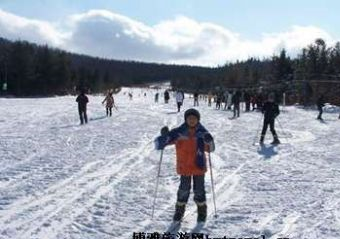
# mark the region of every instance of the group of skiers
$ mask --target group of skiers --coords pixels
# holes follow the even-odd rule
[[[173,220],[176,223],[180,223],[184,215],[186,206],[190,193],[191,186],[193,183],[194,200],[197,206],[197,222],[205,222],[207,215],[207,211],[206,196],[204,182],[204,176],[207,170],[207,160],[205,152],[213,152],[215,148],[214,140],[212,136],[204,127],[200,122],[200,114],[196,109],[192,108],[184,112],[184,123],[178,127],[169,131],[168,127],[164,126],[160,132],[160,136],[155,139],[156,150],[163,150],[167,145],[175,144],[176,152],[176,170],[180,177],[180,181],[177,193],[177,198]],[[275,130],[275,119],[280,113],[278,104],[275,101],[275,96],[272,92],[263,104],[261,108],[263,115],[263,125],[259,144],[263,144],[268,125],[273,136],[273,145],[281,143]],[[236,110],[234,110],[234,116],[239,116],[239,112],[240,94],[236,94],[234,101],[233,99],[234,107],[236,104]],[[182,92],[178,91],[176,94],[176,103],[183,102]],[[195,102],[198,98],[198,94],[194,94],[194,105],[197,106]],[[181,109],[178,103],[178,111]]]
[[[177,112],[180,112],[181,106],[183,105],[184,97],[185,99],[184,92],[182,91],[178,91],[175,93],[175,97],[177,106]],[[168,90],[165,90],[164,93],[164,103],[167,104],[169,103],[170,98],[170,94]],[[155,100],[156,104],[158,101],[159,95],[158,91],[155,95]]]
[[[81,125],[85,123],[86,124],[88,123],[87,110],[87,105],[89,102],[88,98],[85,93],[86,91],[85,89],[81,89],[80,92],[81,93],[77,96],[76,101],[78,104],[78,111]],[[117,108],[114,103],[113,92],[113,90],[109,90],[106,95],[102,103],[103,105],[106,101],[105,109],[106,107],[106,115],[107,117],[112,116],[112,109],[114,106],[117,110]]]
[[[204,127],[200,122],[200,113],[195,109],[191,108],[184,112],[184,123],[178,127],[169,131],[168,127],[164,126],[160,132],[161,135],[155,139],[156,150],[163,150],[167,145],[175,144],[176,152],[176,170],[180,177],[180,183],[177,192],[177,200],[175,206],[175,212],[173,216],[173,221],[179,224],[184,215],[186,206],[190,194],[191,186],[193,183],[194,200],[197,206],[197,222],[205,222],[207,215],[207,208],[204,176],[207,170],[207,160],[205,152],[213,152],[215,148],[214,140],[212,136]],[[280,143],[274,127],[275,119],[279,114],[279,109],[278,105],[274,100],[274,94],[269,94],[268,99],[264,104],[262,108],[262,112],[264,115],[263,126],[260,139],[260,144],[263,144],[265,135],[269,124],[274,139],[272,144],[278,144]]]
[[[180,177],[179,187],[177,191],[177,200],[175,206],[175,211],[173,218],[173,222],[180,222],[184,216],[186,205],[188,201],[192,184],[193,184],[194,200],[197,206],[197,222],[205,222],[207,215],[207,210],[205,186],[204,178],[207,171],[207,156],[205,152],[213,152],[215,148],[214,140],[212,136],[200,122],[200,114],[197,109],[192,108],[185,111],[184,116],[184,123],[178,127],[171,130],[165,125],[160,131],[160,136],[155,139],[156,150],[163,150],[166,146],[174,144],[176,149],[176,170]],[[280,113],[279,106],[276,102],[274,93],[269,93],[266,99],[261,95],[254,96],[244,93],[243,96],[246,106],[246,111],[250,111],[250,103],[254,104],[253,109],[261,110],[263,117],[263,124],[259,142],[262,146],[269,125],[273,140],[271,144],[276,145],[281,143],[275,129],[275,120]],[[234,94],[226,95],[227,99],[217,95],[215,97],[216,105],[216,109],[220,108],[220,103],[225,101],[225,108],[229,107],[229,103],[233,104],[234,117],[240,117],[240,112],[241,92],[237,90]],[[88,122],[86,111],[86,106],[89,101],[83,90],[76,99],[78,103],[78,108],[81,124]],[[113,92],[109,90],[102,104],[106,103],[106,116],[112,116],[112,108],[114,104]],[[177,110],[179,113],[182,105],[183,105],[184,95],[183,91],[178,90],[175,94],[177,106]],[[325,104],[324,96],[321,95],[317,101],[317,105],[319,112],[318,119],[322,120],[322,109]],[[171,95],[167,89],[164,93],[164,102],[168,103]],[[198,102],[199,94],[195,91],[194,98],[194,106],[199,106]],[[207,96],[208,104],[210,107],[213,96],[210,92]],[[155,96],[155,102],[157,103],[159,99],[158,91]]]
[[[203,97],[204,99],[208,101],[208,106],[211,106],[213,99],[216,104],[215,109],[222,109],[222,103],[224,103],[224,110],[233,110],[234,118],[240,117],[240,108],[241,102],[245,101],[245,111],[249,112],[252,105],[252,110],[261,110],[264,103],[264,99],[263,94],[259,93],[260,94],[251,94],[247,92],[242,92],[238,90],[234,92],[230,91],[221,92],[214,95],[210,92],[206,95],[200,95],[197,91],[193,93],[194,102],[193,106],[199,106],[199,96]],[[176,90],[174,94],[176,100],[177,108],[177,112],[180,112],[181,107],[183,104],[184,98],[184,92],[180,90]],[[165,89],[164,96],[164,103],[169,103],[170,95],[169,91]],[[158,91],[155,95],[155,102],[158,103],[159,95]]]
[[[264,102],[263,94],[260,93],[256,94],[252,94],[246,91],[242,92],[238,90],[234,91],[230,91],[220,92],[214,95],[212,95],[210,91],[208,94],[208,106],[211,106],[211,102],[213,98],[216,103],[215,109],[222,109],[222,103],[224,103],[224,110],[230,110],[233,108],[235,112],[235,117],[240,114],[237,112],[239,111],[240,101],[245,102],[245,112],[249,112],[252,105],[252,110],[258,109],[260,110]]]

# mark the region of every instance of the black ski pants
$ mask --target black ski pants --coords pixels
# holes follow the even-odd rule
[[[193,183],[194,201],[197,203],[202,203],[206,201],[206,195],[204,181],[205,181],[204,176],[205,175],[191,176],[185,176],[181,175],[179,188],[177,194],[177,202],[183,203],[187,203],[190,194],[191,186],[191,181],[193,181]]]
[[[246,101],[246,112],[249,112],[250,110],[250,101]]]
[[[270,130],[274,138],[277,138],[277,135],[275,129],[275,119],[273,118],[270,119],[264,118],[263,126],[261,135],[261,139],[263,139],[266,133],[268,126],[268,125],[270,126]]]
[[[234,113],[233,117],[235,118],[236,117],[240,117],[240,104],[239,103],[237,104],[238,103],[234,104],[233,113]]]
[[[81,124],[84,124],[84,120],[86,124],[88,121],[87,114],[86,110],[87,112],[86,106],[85,108],[81,107],[78,107],[78,110]]]
[[[180,109],[182,105],[182,102],[177,102],[177,107],[179,113],[180,111]]]
[[[112,116],[112,107],[106,107],[106,115],[108,116]]]

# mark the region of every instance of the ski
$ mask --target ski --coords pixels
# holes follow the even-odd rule
[[[166,234],[169,235],[175,236],[179,234],[184,234],[190,237],[187,238],[200,238],[199,236],[203,235],[202,234],[201,232],[204,227],[205,223],[206,222],[197,222],[195,226],[190,230],[187,232],[183,232],[180,230],[181,226],[181,222],[172,222],[166,231]]]
[[[198,234],[202,234],[200,233],[204,227],[205,223],[206,222],[197,222],[195,226],[191,229],[190,234],[193,235]]]
[[[181,221],[173,221],[170,225],[166,231],[166,233],[173,235],[176,235],[180,229],[181,225]]]

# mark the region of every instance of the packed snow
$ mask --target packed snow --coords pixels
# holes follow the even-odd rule
[[[106,117],[104,107],[101,102],[105,96],[89,96],[88,113],[89,123],[80,126],[75,96],[23,99],[0,99],[0,239],[7,239],[70,239],[135,238],[138,232],[153,233],[164,233],[170,225],[173,216],[179,178],[175,169],[175,150],[173,146],[167,147],[164,151],[154,217],[151,218],[160,153],[154,149],[153,141],[162,126],[176,127],[183,123],[183,111],[193,106],[193,99],[186,96],[183,109],[178,114],[173,96],[168,104],[164,104],[161,96],[158,104],[153,101],[157,89],[123,88],[121,92],[114,96],[118,110],[114,110],[112,117]],[[214,211],[210,173],[205,174],[208,206],[208,219],[201,232],[212,238],[234,237],[239,238],[251,237],[309,239],[323,238],[340,239],[340,156],[339,109],[332,107],[324,115],[324,122],[316,120],[317,111],[296,106],[285,107],[278,118],[276,128],[282,144],[275,146],[268,144],[273,138],[268,130],[263,148],[257,144],[263,117],[259,112],[241,112],[241,118],[231,119],[232,112],[208,107],[204,100],[200,100],[201,122],[215,137],[216,151],[211,153],[212,169],[216,195],[217,216]],[[189,232],[196,224],[196,207],[191,194],[180,232]],[[127,92],[133,92],[133,100],[129,99]]]

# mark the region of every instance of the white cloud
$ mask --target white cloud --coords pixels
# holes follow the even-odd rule
[[[105,10],[92,10],[85,13],[73,15],[61,23],[52,23],[20,17],[0,10],[0,36],[14,40],[19,39],[26,40],[42,44],[49,44],[69,51],[95,56],[116,59],[168,63],[214,66],[223,64],[228,61],[244,60],[250,57],[268,57],[278,53],[283,47],[293,56],[300,52],[301,48],[313,42],[317,38],[323,38],[328,44],[332,44],[336,41],[325,31],[314,26],[293,26],[285,32],[269,33],[262,34],[261,40],[255,41],[241,38],[239,34],[216,24],[204,22],[199,22],[183,16],[178,16],[173,19],[160,22],[152,27],[121,15]]]
[[[15,40],[25,40],[40,44],[50,44],[50,45],[63,47],[63,39],[66,35],[59,31],[58,32],[57,28],[50,23],[38,20],[34,20],[21,17],[4,11],[0,9],[0,36],[8,39]]]

